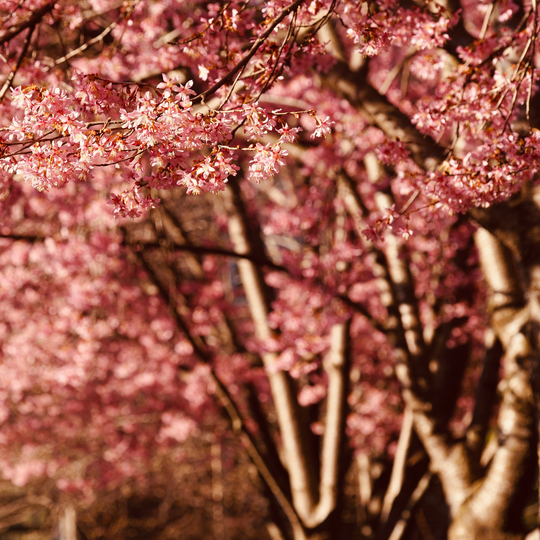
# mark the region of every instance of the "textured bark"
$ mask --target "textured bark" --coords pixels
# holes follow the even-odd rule
[[[412,358],[404,355],[405,361],[397,365],[397,373],[404,387],[404,398],[414,413],[415,427],[430,457],[433,469],[441,479],[453,518],[450,536],[452,540],[502,539],[519,538],[522,533],[509,516],[530,453],[532,392],[528,368],[531,358],[531,348],[523,329],[528,321],[522,310],[523,294],[519,286],[522,276],[517,276],[514,263],[509,255],[490,257],[498,248],[492,244],[484,248],[484,272],[493,291],[493,326],[506,354],[503,399],[499,416],[499,427],[502,437],[487,474],[479,480],[479,456],[493,400],[494,385],[489,376],[498,357],[497,350],[493,351],[494,360],[487,358],[483,390],[491,396],[484,409],[478,407],[469,434],[469,448],[462,442],[453,441],[445,430],[434,404],[421,390],[422,384]],[[416,162],[427,171],[444,160],[444,150],[420,135],[407,118],[367,84],[364,72],[355,73],[343,63],[338,63],[335,69],[323,82],[352,103],[392,139],[406,140]],[[526,200],[495,205],[488,209],[472,210],[471,215],[494,233],[524,262],[523,268],[539,268],[540,251],[535,239],[540,238],[538,210],[533,202]],[[385,246],[391,282],[407,284],[407,270],[393,246]],[[415,328],[415,319],[403,292],[407,287],[400,286],[403,298],[396,298],[398,304],[405,306],[399,309],[404,331]],[[421,344],[410,335],[406,342],[410,352],[414,352]],[[525,270],[529,284],[534,272]]]
[[[532,395],[528,367],[531,348],[527,336],[528,312],[523,306],[523,296],[511,252],[489,233],[481,228],[475,236],[485,277],[492,292],[491,302],[493,327],[505,350],[504,366],[505,376],[502,388],[503,396],[498,418],[499,444],[486,475],[481,481],[477,482],[455,516],[448,535],[451,540],[485,539],[506,540],[523,537],[518,517],[510,512],[519,492],[519,485],[522,480],[530,453],[532,429]]]

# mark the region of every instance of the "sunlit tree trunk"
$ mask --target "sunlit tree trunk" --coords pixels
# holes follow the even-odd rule
[[[59,540],[77,540],[77,514],[75,508],[69,504],[61,509],[58,524]]]

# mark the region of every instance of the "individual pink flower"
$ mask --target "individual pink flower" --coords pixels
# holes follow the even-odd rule
[[[280,144],[271,145],[270,143],[264,146],[258,142],[256,148],[257,150],[255,156],[249,166],[248,178],[257,182],[260,182],[269,178],[279,172],[281,165],[284,165],[283,158],[288,155],[287,151],[281,148]]]
[[[325,137],[331,133],[331,125],[335,124],[335,122],[331,121],[329,115],[325,120],[321,120],[319,117],[315,116],[315,118],[317,125],[314,131],[311,135],[310,138],[314,139],[318,137]]]

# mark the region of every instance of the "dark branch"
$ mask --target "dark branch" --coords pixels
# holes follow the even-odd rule
[[[262,258],[251,254],[242,254],[222,248],[211,246],[198,246],[190,244],[182,244],[172,243],[166,248],[173,252],[187,252],[200,254],[224,256],[249,260],[258,265],[264,267],[268,267],[278,271],[289,272],[286,268],[274,263],[267,257]],[[23,241],[34,243],[45,241],[48,236],[31,235],[21,234],[3,234],[0,238]],[[132,242],[124,239],[122,244],[133,248],[133,250],[138,252],[144,249],[161,249],[162,247],[159,242]],[[55,238],[55,241],[68,241],[63,239],[59,240]]]
[[[55,2],[53,1],[46,4],[40,8],[34,11],[31,15],[12,26],[6,30],[0,33],[0,44],[3,44],[9,41],[28,28],[34,26],[40,22],[44,16],[54,8]]]
[[[135,254],[154,284],[158,289],[162,298],[166,302],[179,330],[183,333],[192,346],[196,356],[204,363],[210,367],[209,377],[215,387],[215,394],[230,417],[232,429],[242,440],[253,463],[264,481],[287,517],[298,538],[305,538],[301,524],[297,514],[287,495],[268,467],[265,457],[259,448],[257,443],[246,427],[245,421],[239,409],[227,388],[216,374],[212,366],[212,355],[190,331],[183,318],[179,313],[178,299],[176,294],[171,295],[168,289],[159,278],[142,253]]]
[[[194,98],[192,102],[196,102],[214,93],[220,88],[231,81],[240,71],[246,67],[248,63],[262,45],[272,33],[278,24],[287,16],[296,10],[302,4],[304,0],[297,0],[287,7],[271,22],[267,28],[255,42],[247,53],[238,64],[227,73],[224,77],[209,88]]]

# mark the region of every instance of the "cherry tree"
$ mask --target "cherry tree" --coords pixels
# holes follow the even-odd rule
[[[399,540],[425,491],[440,489],[449,515],[449,539],[523,539],[536,525],[523,522],[524,508],[538,499],[539,325],[539,194],[535,183],[539,164],[537,2],[454,2],[299,0],[203,2],[171,0],[7,1],[1,2],[2,86],[0,90],[1,336],[2,353],[0,471],[17,485],[45,476],[76,499],[134,481],[148,486],[160,481],[155,456],[182,456],[182,443],[226,414],[231,429],[253,463],[269,503],[268,532],[273,538],[313,539],[352,535]],[[345,496],[349,470],[356,471],[358,492],[353,503]],[[356,508],[353,526],[343,516],[352,503]]]

